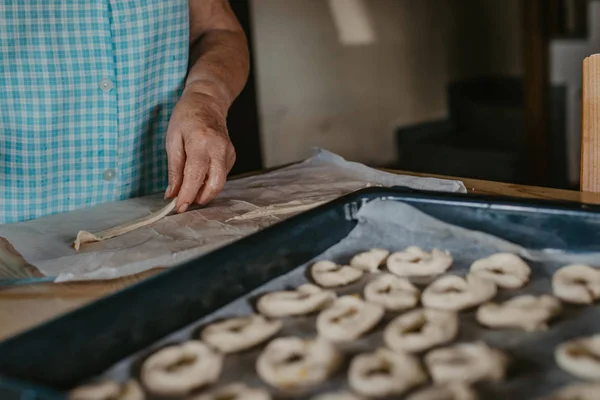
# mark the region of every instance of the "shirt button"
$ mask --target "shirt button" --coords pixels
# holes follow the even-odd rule
[[[115,178],[116,174],[115,170],[113,169],[108,169],[104,171],[103,177],[105,181],[111,181]]]
[[[100,81],[99,86],[104,92],[109,92],[114,86],[113,82],[109,79],[107,78],[105,78]]]

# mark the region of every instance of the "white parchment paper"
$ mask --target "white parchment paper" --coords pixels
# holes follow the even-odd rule
[[[151,226],[102,242],[86,244],[78,254],[71,245],[79,229],[96,232],[145,216],[163,207],[167,201],[163,200],[162,194],[106,204],[17,224],[0,225],[0,236],[5,237],[24,258],[48,277],[56,277],[56,281],[111,279],[141,272],[156,267],[168,267],[178,264],[248,235],[283,219],[356,190],[372,185],[389,186],[400,185],[418,189],[454,192],[466,192],[464,185],[457,181],[404,176],[378,171],[360,164],[346,161],[342,157],[320,149],[315,156],[301,163],[270,173],[228,182],[221,195],[206,208],[191,210],[183,214],[169,216]]]
[[[588,262],[594,265],[600,254],[573,254],[551,251],[530,251],[518,245],[487,234],[462,228],[439,221],[406,204],[390,201],[376,200],[365,205],[358,213],[359,223],[348,236],[308,263],[278,277],[203,319],[159,341],[153,346],[120,362],[99,378],[122,380],[136,374],[143,359],[157,348],[172,343],[198,338],[199,329],[216,319],[253,313],[252,299],[268,291],[281,290],[308,282],[306,270],[316,260],[327,259],[346,264],[355,253],[377,247],[382,247],[394,251],[417,245],[428,250],[435,247],[451,251],[455,261],[448,273],[464,275],[473,261],[497,252],[514,252],[524,257],[533,270],[530,283],[524,289],[500,291],[495,300],[500,301],[525,293],[541,294],[551,292],[550,279],[556,268],[572,262]],[[596,332],[600,323],[600,306],[584,307],[566,307],[562,315],[552,322],[550,330],[530,333],[517,330],[493,330],[482,327],[475,320],[474,311],[462,312],[458,342],[482,340],[507,352],[511,359],[507,380],[499,384],[485,384],[476,386],[482,399],[534,399],[575,380],[556,366],[553,356],[554,348],[560,343],[571,338]],[[298,398],[308,398],[316,393],[347,388],[346,376],[348,363],[355,354],[372,350],[383,344],[381,338],[382,328],[399,313],[389,312],[376,330],[354,343],[338,346],[345,355],[345,362],[331,380]],[[235,355],[227,356],[221,383],[242,380],[250,384],[266,387],[256,375],[254,364],[261,348]],[[284,329],[278,336],[315,336],[315,316],[284,319]],[[338,294],[361,293],[364,286],[374,275],[369,275],[356,284],[337,290]]]

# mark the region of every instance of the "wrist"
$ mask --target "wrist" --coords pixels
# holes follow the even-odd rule
[[[189,78],[184,87],[183,95],[187,93],[203,97],[210,106],[217,109],[222,114],[226,116],[231,103],[230,97],[223,85],[211,79],[201,79],[189,80]]]

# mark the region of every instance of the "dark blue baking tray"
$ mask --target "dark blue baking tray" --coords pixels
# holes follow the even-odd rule
[[[196,259],[183,264],[0,343],[0,399],[61,399],[64,391],[83,381],[99,374],[121,359],[148,346],[166,335],[199,319],[274,278],[310,260],[344,238],[357,223],[355,216],[362,205],[374,199],[405,202],[432,216],[449,223],[492,234],[529,248],[539,249],[544,248],[565,249],[573,252],[600,251],[600,207],[578,203],[418,191],[402,188],[369,188],[348,195],[299,215]]]

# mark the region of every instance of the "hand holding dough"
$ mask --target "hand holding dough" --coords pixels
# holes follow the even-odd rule
[[[138,220],[130,222],[96,233],[92,233],[85,231],[79,231],[73,246],[77,252],[83,244],[101,241],[111,238],[116,237],[140,228],[153,224],[171,213],[176,208],[176,197],[166,206],[162,209]]]

